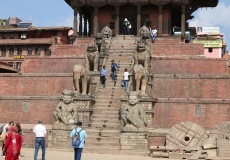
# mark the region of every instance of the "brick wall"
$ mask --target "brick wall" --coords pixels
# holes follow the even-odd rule
[[[156,98],[201,98],[220,99],[229,99],[230,97],[230,76],[228,75],[224,76],[198,75],[169,75],[157,74],[159,75],[154,75],[153,80],[153,92],[152,96]]]
[[[54,124],[55,120],[53,116],[53,110],[54,112],[56,106],[60,100],[59,99],[61,96],[61,92],[58,94],[60,95],[53,98],[51,97],[30,97],[32,96],[26,97],[14,97],[16,96],[9,97],[2,97],[0,105],[0,112],[5,114],[1,114],[1,123],[10,122],[8,121],[12,120],[16,123],[17,122],[24,124],[37,124],[38,119],[42,119],[44,124]]]
[[[11,74],[1,74],[0,77],[1,87],[0,96],[60,96],[60,95],[64,89],[72,89],[73,85],[72,74],[59,74],[55,73],[57,74],[25,74],[21,75]]]
[[[157,43],[151,46],[151,52],[153,57],[156,56],[175,56],[198,55],[203,55],[204,49],[203,44],[197,44],[187,43],[177,44],[173,43],[171,44],[167,43],[167,45],[157,44]]]
[[[176,124],[181,122],[188,121],[195,123],[201,126],[205,129],[212,129],[222,122],[229,121],[230,117],[230,103],[229,99],[227,100],[223,100],[215,101],[215,102],[209,99],[203,101],[202,99],[198,100],[190,99],[179,99],[181,100],[173,99],[169,99],[171,100],[159,98],[157,103],[155,104],[154,109],[154,127],[157,128],[170,128]],[[196,109],[197,106],[197,111]]]
[[[56,57],[50,57],[32,58],[29,57],[25,59],[23,67],[24,73],[72,73],[73,69],[73,67],[75,64],[79,64],[85,66],[85,59],[84,57],[78,58],[80,57],[64,57],[60,58]]]
[[[180,57],[152,57],[151,62],[151,73],[154,74],[207,74],[224,75],[228,75],[230,70],[227,64],[229,60],[221,59],[214,59],[198,58],[184,57],[186,58]]]

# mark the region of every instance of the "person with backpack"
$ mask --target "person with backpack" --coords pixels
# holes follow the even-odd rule
[[[125,90],[128,91],[128,87],[129,77],[129,73],[127,69],[124,69],[123,79],[124,81]]]
[[[70,136],[72,139],[72,146],[74,149],[74,160],[79,160],[81,159],[81,155],[84,147],[85,142],[85,138],[87,138],[87,134],[86,134],[85,130],[82,129],[82,122],[77,122],[76,125],[77,127],[71,131]]]
[[[116,82],[116,74],[118,70],[118,66],[114,61],[113,59],[111,62],[111,77],[114,82],[115,84]]]
[[[129,29],[131,29],[131,25],[127,18],[125,18],[123,22],[123,29],[124,35],[129,35],[130,34]]]

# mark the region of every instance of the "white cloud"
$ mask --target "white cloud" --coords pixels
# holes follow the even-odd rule
[[[228,21],[230,13],[230,6],[227,6],[225,3],[221,2],[220,2],[217,7],[211,8],[202,8],[196,11],[195,16],[196,19],[190,21],[190,26],[216,26],[223,27],[221,26],[230,27],[230,21]]]
[[[208,26],[216,27],[220,27],[221,34],[222,33],[224,33],[227,44],[230,44],[230,36],[227,35],[230,35],[230,30],[228,29],[230,26],[230,21],[228,20],[230,15],[230,4],[227,5],[225,4],[230,2],[230,1],[225,3],[223,2],[219,2],[217,7],[211,8],[203,8],[199,9],[193,14],[195,18],[194,19],[189,21],[189,26],[192,27],[210,27]]]

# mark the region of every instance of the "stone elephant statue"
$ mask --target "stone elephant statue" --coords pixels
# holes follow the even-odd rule
[[[81,65],[74,65],[73,68],[73,75],[74,91],[76,95],[79,95],[80,93],[80,89],[82,86],[82,95],[87,95],[87,89],[89,78],[88,72],[87,72],[85,67]],[[82,85],[81,87],[80,85],[80,81]]]
[[[135,90],[138,91],[140,90],[140,86],[141,88],[141,94],[139,95],[143,96],[147,96],[147,92],[146,94],[147,90],[146,91],[147,87],[148,81],[149,72],[140,64],[135,64],[133,68],[135,81],[136,87],[135,85]]]

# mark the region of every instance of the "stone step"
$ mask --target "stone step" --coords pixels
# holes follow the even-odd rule
[[[101,129],[106,128],[109,129],[107,128],[116,129],[120,129],[120,124],[108,123],[104,124],[106,123],[96,122],[91,122],[91,127],[94,128],[100,128]]]

